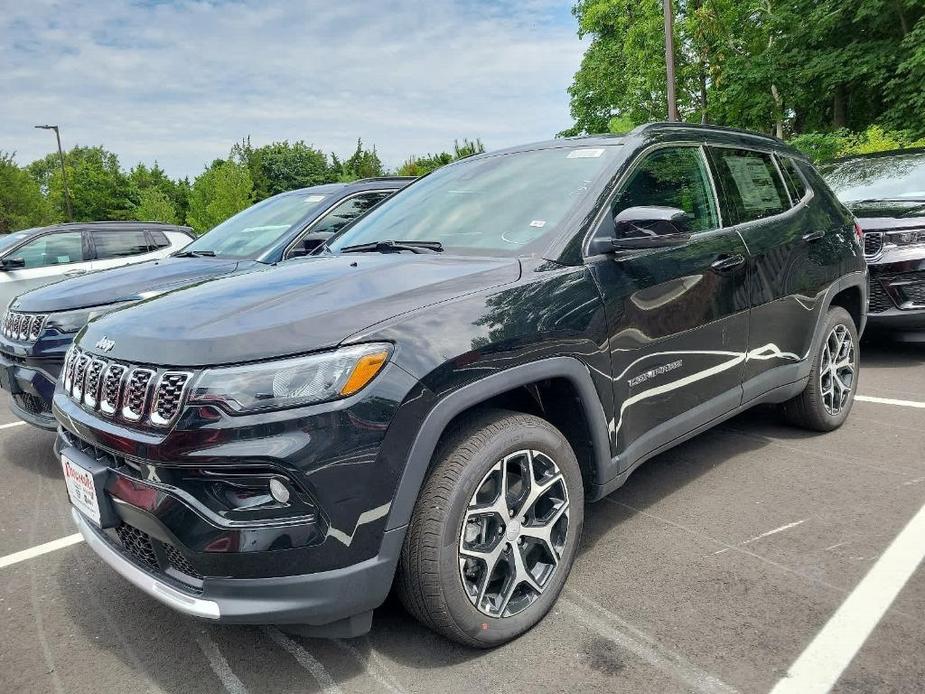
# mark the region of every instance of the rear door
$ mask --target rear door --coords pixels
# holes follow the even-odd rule
[[[709,151],[714,165],[715,177],[723,191],[726,204],[726,216],[735,221],[749,252],[748,292],[751,309],[750,330],[744,380],[744,398],[746,402],[775,387],[796,381],[799,364],[808,356],[813,340],[813,333],[826,290],[831,282],[832,268],[827,268],[827,247],[836,237],[828,233],[828,217],[811,209],[812,191],[789,158],[747,148],[711,147]]]
[[[642,154],[611,204],[614,214],[629,207],[653,205],[679,208],[691,214],[692,239],[684,246],[597,256],[587,262],[604,298],[610,334],[616,418],[611,427],[624,470],[641,456],[739,406],[748,320],[746,273],[746,249],[736,231],[723,225],[704,150],[698,145],[670,145]]]
[[[104,269],[121,266],[150,259],[156,256],[156,249],[145,230],[141,229],[111,230],[94,230],[90,232],[95,250],[95,257],[91,264],[93,270]]]

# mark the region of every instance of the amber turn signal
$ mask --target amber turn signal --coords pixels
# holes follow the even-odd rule
[[[388,352],[384,351],[364,356],[358,361],[346,382],[339,392],[343,396],[348,396],[357,392],[367,385],[377,374],[385,364],[388,358]]]

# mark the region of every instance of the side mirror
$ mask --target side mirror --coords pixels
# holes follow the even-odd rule
[[[327,232],[316,232],[307,234],[301,238],[299,242],[294,246],[287,256],[288,258],[301,257],[310,255],[333,235]]]
[[[596,239],[596,252],[609,252],[674,247],[686,244],[691,238],[690,215],[679,208],[655,206],[635,206],[623,210],[613,217],[613,237]]]
[[[8,257],[0,261],[0,269],[5,270],[17,269],[25,267],[25,260],[21,257]]]

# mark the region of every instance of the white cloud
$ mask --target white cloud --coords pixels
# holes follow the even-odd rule
[[[550,137],[570,124],[566,89],[579,63],[583,47],[568,14],[569,1],[536,0],[502,3],[474,0],[275,2],[120,2],[116,0],[34,1],[6,7],[0,15],[0,150],[15,150],[21,164],[46,154],[54,144],[51,136],[31,126],[49,121],[60,125],[65,146],[101,144],[118,153],[124,166],[156,160],[172,175],[196,175],[208,161],[225,155],[233,142],[250,133],[255,145],[281,139],[303,139],[329,152],[348,155],[358,136],[377,147],[384,161],[394,167],[410,154],[447,149],[455,138],[480,137],[490,149]]]

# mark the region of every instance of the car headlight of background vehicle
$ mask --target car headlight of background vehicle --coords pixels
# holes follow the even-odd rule
[[[387,363],[393,347],[386,343],[371,343],[346,347],[334,351],[240,366],[207,369],[200,374],[192,387],[189,402],[193,404],[220,404],[233,412],[247,412],[291,407],[340,399],[358,392],[371,382]]]
[[[131,305],[135,301],[129,301],[63,312],[50,313],[46,322],[46,329],[54,329],[60,333],[68,333],[77,332],[85,326],[90,320],[118,309]]]
[[[909,230],[907,231],[894,231],[885,233],[885,243],[902,248],[913,247],[925,247],[925,230]]]

